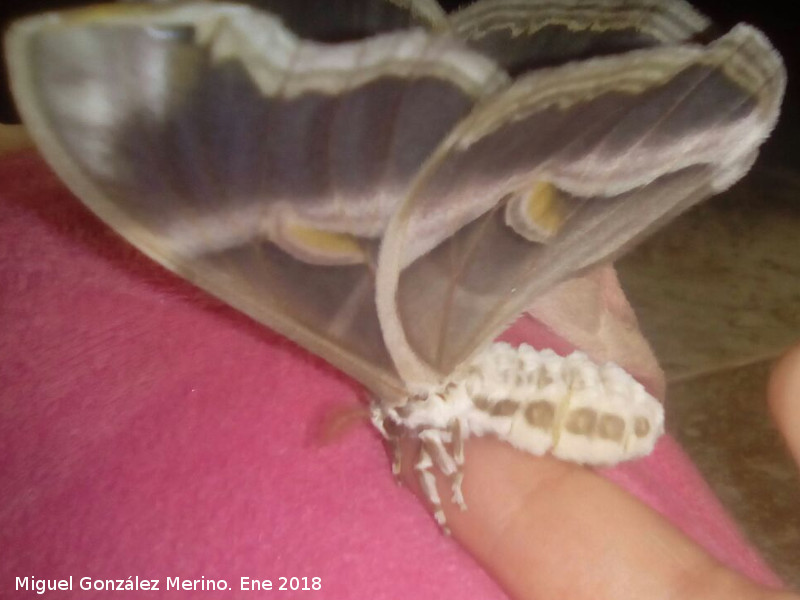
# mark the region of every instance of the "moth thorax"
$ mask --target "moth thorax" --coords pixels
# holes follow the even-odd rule
[[[430,428],[441,429],[448,429],[458,418],[465,418],[469,413],[472,407],[471,396],[467,388],[467,381],[455,378],[451,378],[443,383],[408,397],[405,404],[387,411],[386,417],[398,425],[417,431]]]

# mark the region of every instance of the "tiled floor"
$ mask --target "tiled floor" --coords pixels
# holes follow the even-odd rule
[[[669,428],[689,452],[714,489],[747,534],[786,581],[800,590],[800,478],[769,418],[765,401],[766,383],[772,361],[789,346],[800,342],[800,176],[759,168],[729,192],[684,215],[619,262],[620,277],[670,381],[667,408]]]

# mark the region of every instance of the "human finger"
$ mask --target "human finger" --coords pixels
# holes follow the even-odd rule
[[[800,343],[784,355],[775,366],[771,374],[768,389],[768,402],[776,424],[781,432],[796,463],[800,466]]]
[[[798,599],[796,595],[764,588],[722,565],[652,509],[588,469],[549,457],[534,457],[490,438],[477,438],[467,443],[463,490],[469,510],[461,511],[450,500],[449,483],[440,476],[437,484],[451,533],[515,600],[566,598],[573,600],[611,598],[618,600],[647,598],[653,600],[672,598],[695,599]],[[407,483],[419,493],[413,467],[407,460],[403,475]],[[406,447],[406,457],[414,450]]]

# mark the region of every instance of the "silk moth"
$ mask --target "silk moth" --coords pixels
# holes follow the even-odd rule
[[[482,0],[449,15],[432,0],[354,0],[332,12],[327,2],[266,0],[260,9],[231,3],[181,2],[105,5],[28,17],[9,28],[6,45],[12,87],[26,125],[50,165],[90,209],[151,258],[322,357],[360,381],[373,394],[373,422],[391,439],[399,429],[422,440],[421,473],[429,498],[438,505],[430,469],[435,465],[453,478],[453,495],[462,505],[459,476],[464,438],[491,434],[523,450],[590,464],[607,464],[648,453],[664,425],[660,405],[616,366],[596,366],[579,353],[565,358],[491,343],[517,315],[556,285],[620,254],[646,234],[698,201],[729,187],[746,173],[776,121],[785,85],[783,62],[760,32],[744,24],[709,42],[709,21],[684,2],[671,0]]]

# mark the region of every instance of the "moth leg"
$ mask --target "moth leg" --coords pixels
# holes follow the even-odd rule
[[[370,419],[373,425],[385,440],[390,440],[390,435],[385,426],[386,416],[384,412],[377,403],[372,403],[370,410]]]
[[[397,484],[402,486],[402,481],[400,477],[402,466],[402,456],[400,440],[402,436],[399,429],[376,403],[371,408],[371,420],[373,425],[390,446],[392,454],[392,459],[391,470]]]
[[[461,419],[456,419],[450,429],[452,444],[452,454],[457,467],[462,467],[465,461],[464,454],[464,438],[463,433],[464,429],[464,425]]]
[[[462,471],[459,470],[452,478],[452,501],[463,511],[467,510],[467,506],[463,495],[462,486],[464,476]]]
[[[452,454],[456,469],[451,479],[452,489],[452,500],[462,511],[468,509],[463,495],[462,486],[464,475],[463,471],[464,459],[464,448],[463,425],[460,419],[456,419],[450,429],[452,444]]]
[[[418,461],[415,466],[419,476],[420,485],[423,492],[433,509],[435,520],[446,534],[449,534],[449,530],[446,524],[446,518],[442,508],[441,501],[436,484],[436,478],[432,471],[433,461],[424,441],[420,449]]]
[[[419,434],[423,447],[427,452],[433,463],[445,476],[452,478],[458,469],[455,461],[446,447],[443,438],[443,431],[432,429],[428,429]],[[449,431],[446,436],[449,438]]]

